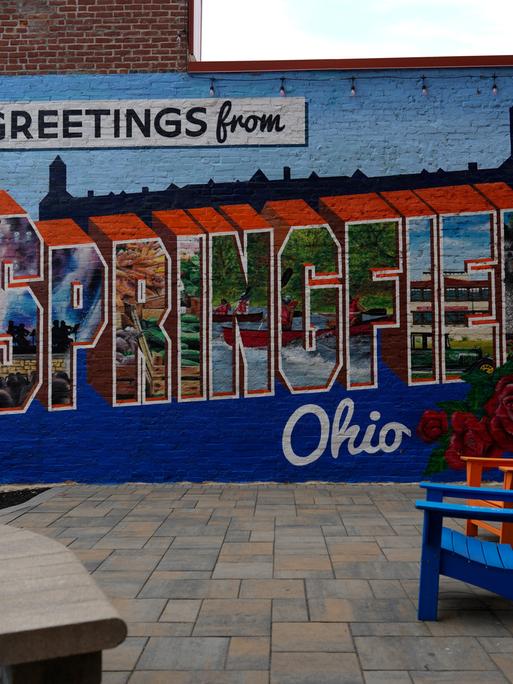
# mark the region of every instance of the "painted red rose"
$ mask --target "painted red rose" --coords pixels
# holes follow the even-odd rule
[[[435,441],[448,431],[448,420],[445,411],[425,410],[417,427],[417,434],[425,443],[430,443]]]
[[[465,412],[454,412],[451,421],[452,433],[449,445],[444,455],[449,467],[456,470],[461,470],[465,468],[465,462],[461,460],[461,456],[482,457],[497,457],[502,455],[502,451],[494,442],[489,430],[489,422],[487,418],[478,419],[475,415]]]
[[[490,421],[490,432],[497,445],[506,451],[513,451],[513,375],[509,375],[500,379],[495,388],[494,394],[491,398],[485,405],[485,409]]]

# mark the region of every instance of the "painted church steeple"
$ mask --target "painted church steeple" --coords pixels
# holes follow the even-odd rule
[[[57,156],[50,165],[49,170],[49,193],[54,194],[67,194],[67,168],[60,156]]]

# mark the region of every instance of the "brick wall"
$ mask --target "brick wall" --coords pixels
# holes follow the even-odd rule
[[[83,72],[114,73],[184,70],[186,66],[187,48],[187,0],[1,0],[0,5],[0,74],[18,74]]]

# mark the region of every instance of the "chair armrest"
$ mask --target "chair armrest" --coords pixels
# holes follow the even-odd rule
[[[420,487],[427,489],[427,499],[431,501],[435,500],[439,501],[446,496],[457,498],[473,499],[480,500],[489,500],[513,503],[513,490],[506,490],[498,488],[474,487],[439,483],[421,482]]]
[[[486,520],[498,522],[508,522],[513,523],[513,509],[506,509],[466,506],[456,504],[444,503],[421,500],[416,502],[415,507],[428,513],[435,513],[440,514],[445,517]]]
[[[488,468],[497,468],[501,466],[506,466],[513,467],[513,459],[504,458],[500,457],[495,458],[477,457],[462,457],[462,460],[469,464],[474,464],[481,465]]]

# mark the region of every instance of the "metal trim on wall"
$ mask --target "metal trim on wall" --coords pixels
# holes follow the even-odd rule
[[[365,70],[388,69],[429,69],[450,68],[513,67],[513,55],[501,55],[499,56],[470,56],[373,58],[335,59],[290,60],[232,61],[189,61],[187,69],[190,73],[270,72],[299,71]]]

